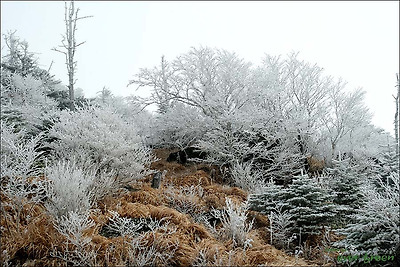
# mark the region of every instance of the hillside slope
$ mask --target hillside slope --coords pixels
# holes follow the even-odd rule
[[[221,237],[222,223],[211,216],[213,210],[223,211],[228,199],[237,205],[246,201],[248,193],[240,188],[223,185],[217,178],[214,182],[210,177],[210,167],[203,164],[188,163],[184,166],[175,162],[167,162],[166,159],[171,151],[163,149],[153,151],[159,159],[150,166],[157,171],[167,171],[159,189],[151,188],[152,174],[122,190],[117,196],[110,196],[98,204],[96,209],[92,209],[90,217],[94,222],[84,235],[91,238],[81,252],[92,255],[90,259],[97,265],[109,266],[122,265],[140,265],[140,261],[131,262],[141,257],[153,257],[154,265],[194,266],[254,266],[258,265],[277,266],[308,266],[312,264],[300,258],[288,255],[269,244],[269,223],[267,217],[255,211],[248,211],[246,223],[253,226],[246,236],[247,245],[240,245],[234,238]],[[1,218],[1,225],[5,230],[1,238],[1,250],[7,252],[2,254],[2,262],[8,259],[12,265],[33,266],[67,266],[66,258],[71,263],[77,262],[76,250],[72,253],[72,245],[55,229],[51,220],[41,205],[25,205],[21,213],[24,219],[19,223],[13,222],[11,218],[16,217],[12,210],[7,211],[10,216]],[[140,234],[140,243],[134,251],[128,249],[127,243],[134,242],[120,230],[113,230],[110,223],[124,220],[129,227],[129,220],[143,223],[133,234]],[[2,202],[6,204],[8,200],[2,195]],[[152,229],[151,225],[157,225],[157,230]]]

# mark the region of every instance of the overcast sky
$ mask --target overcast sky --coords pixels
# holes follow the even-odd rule
[[[174,59],[177,55],[188,52],[191,46],[208,46],[236,52],[239,56],[256,64],[260,62],[265,53],[272,55],[285,55],[292,51],[300,52],[299,58],[317,64],[325,69],[325,74],[340,77],[347,81],[349,90],[360,87],[367,91],[366,103],[374,114],[373,123],[392,133],[395,107],[392,95],[395,93],[396,75],[399,71],[399,1],[275,1],[196,1],[157,2],[135,1],[76,1],[75,5],[80,8],[80,16],[92,15],[95,17],[78,21],[77,41],[87,41],[76,51],[76,59],[78,63],[76,87],[82,88],[86,97],[92,97],[106,85],[116,95],[126,96],[135,93],[135,86],[126,87],[130,79],[143,67],[152,67],[159,64],[162,54],[169,60]],[[42,68],[47,69],[54,60],[51,73],[67,85],[67,74],[64,55],[50,50],[61,43],[61,35],[64,31],[64,1],[37,1],[23,2],[1,1],[1,34],[17,29],[16,35],[29,42],[31,52],[36,52]],[[2,38],[2,53],[5,52]]]

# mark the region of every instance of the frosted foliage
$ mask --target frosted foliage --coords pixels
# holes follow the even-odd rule
[[[265,185],[262,180],[262,174],[261,172],[257,170],[253,170],[252,165],[251,163],[246,163],[236,162],[236,163],[232,168],[231,172],[232,180],[234,184],[250,192],[254,192],[258,189],[256,188],[264,187]]]
[[[86,245],[91,241],[91,237],[84,237],[83,232],[89,228],[95,226],[94,221],[89,218],[89,214],[87,212],[81,213],[73,211],[69,211],[66,215],[61,216],[60,218],[56,218],[54,225],[58,232],[62,234],[69,242],[78,247],[82,247]]]
[[[12,178],[16,177],[25,178],[30,175],[33,176],[38,174],[39,170],[34,165],[35,161],[40,157],[41,153],[36,151],[36,148],[41,140],[42,134],[32,138],[26,138],[26,131],[23,129],[17,132],[14,124],[8,124],[1,120],[1,177],[6,177]]]
[[[151,127],[152,132],[151,143],[169,146],[175,146],[179,147],[188,145],[192,142],[197,140],[203,135],[207,128],[205,117],[195,108],[178,103],[171,107],[164,113],[157,116],[155,120],[155,124]]]
[[[365,184],[363,188],[363,193],[367,200],[366,204],[354,217],[355,223],[350,224],[343,229],[338,230],[339,234],[343,234],[347,237],[335,244],[339,246],[358,251],[361,253],[392,254],[396,246],[400,241],[400,232],[399,227],[400,223],[399,212],[399,177],[398,173],[391,173],[391,177],[392,183],[387,183],[378,178],[379,188],[375,187],[369,183]]]
[[[69,249],[62,251],[57,251],[57,247],[53,247],[53,251],[49,253],[51,256],[59,258],[67,262],[71,262],[73,266],[93,266],[97,265],[96,260],[97,250],[96,252],[91,244],[91,237],[85,236],[84,231],[94,226],[95,225],[94,221],[89,218],[89,212],[81,212],[69,211],[67,214],[55,219],[54,225],[55,229],[67,239],[67,247],[70,243],[74,246],[73,250]]]
[[[275,210],[270,213],[270,220],[271,226],[273,233],[273,239],[274,245],[281,248],[285,247],[285,245],[290,243],[292,241],[291,238],[291,233],[290,229],[293,224],[295,224],[295,223],[292,219],[292,215],[287,211],[282,211],[283,206],[278,203],[273,209]]]
[[[10,110],[16,110],[21,113],[22,117],[28,124],[28,129],[33,126],[41,125],[43,120],[52,116],[53,110],[57,105],[55,101],[46,96],[46,89],[43,84],[43,81],[36,79],[30,75],[24,77],[18,74],[12,74],[8,71],[2,70],[2,75],[6,76],[7,82],[1,84],[2,102],[2,114]],[[3,76],[2,79],[6,79]]]
[[[251,247],[252,239],[247,238],[248,234],[252,228],[254,222],[246,223],[248,206],[246,202],[240,205],[236,205],[231,199],[227,198],[225,202],[227,206],[221,211],[213,209],[212,211],[215,217],[220,219],[223,226],[222,231],[219,231],[220,235],[225,239],[231,239],[238,246],[246,248]]]
[[[137,135],[133,125],[127,123],[117,114],[110,108],[98,108],[91,106],[87,106],[82,108],[77,108],[77,112],[65,111],[61,112],[58,120],[50,131],[50,136],[57,138],[59,140],[49,145],[55,150],[55,156],[58,158],[67,158],[74,156],[80,159],[87,158],[84,168],[93,165],[98,170],[118,170],[117,175],[123,178],[133,179],[140,178],[147,174],[146,167],[151,161],[150,150],[141,143],[141,138]],[[80,155],[86,155],[84,158]]]
[[[7,75],[8,79],[8,84],[2,85],[2,95],[4,99],[9,99],[10,102],[15,105],[21,105],[27,104],[31,105],[48,106],[55,103],[45,95],[45,89],[41,80],[36,79],[30,75],[24,77],[18,74],[12,74],[4,70],[2,74]]]
[[[51,182],[48,194],[48,201],[45,203],[46,207],[51,214],[56,217],[61,218],[72,212],[85,212],[89,210],[91,206],[93,196],[90,189],[95,179],[95,175],[92,173],[83,171],[81,168],[77,167],[73,161],[60,161],[46,169],[46,176]]]

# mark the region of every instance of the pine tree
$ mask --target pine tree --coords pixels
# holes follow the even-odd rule
[[[399,176],[397,172],[391,172],[391,178],[393,185],[387,183],[383,180],[380,180],[380,189],[373,184],[366,184],[363,191],[367,201],[365,205],[358,213],[354,215],[354,223],[349,224],[345,228],[337,230],[338,233],[347,237],[334,245],[356,251],[362,254],[389,255],[394,253],[396,245],[399,245],[400,239],[399,201]]]
[[[282,187],[283,186],[272,185],[268,187],[261,193],[250,197],[250,201],[251,209],[256,210],[268,215],[273,211],[277,203],[280,203],[282,212],[288,211],[291,218],[294,222],[290,227],[291,233],[298,233],[300,232],[305,235],[319,234],[322,225],[326,225],[335,215],[335,206],[327,190],[321,188],[317,182],[309,178],[308,175],[294,177],[293,183],[286,188]],[[301,240],[305,240],[303,236]]]
[[[393,176],[390,174],[395,173],[399,174],[400,170],[398,169],[398,165],[399,157],[396,153],[395,148],[392,147],[394,146],[388,146],[388,150],[387,151],[382,153],[382,155],[380,159],[381,160],[381,164],[379,165],[378,170],[380,174],[385,182],[393,185],[394,181],[392,180]]]
[[[293,184],[288,188],[289,192],[287,202],[290,209],[289,211],[295,221],[296,221],[298,228],[301,228],[301,232],[305,234],[319,234],[322,225],[325,225],[332,220],[335,215],[335,206],[327,190],[321,188],[317,182],[309,178],[307,174],[302,176],[298,176],[293,180]]]
[[[333,160],[333,167],[328,170],[331,178],[330,183],[330,189],[333,195],[333,203],[335,203],[337,207],[337,215],[334,220],[340,225],[344,225],[350,222],[351,215],[357,212],[362,206],[364,202],[364,198],[361,192],[361,174],[358,165],[352,163],[349,158],[339,161]]]
[[[352,222],[345,227],[337,230],[337,233],[346,236],[343,240],[335,243],[335,246],[342,247],[349,251],[355,251],[362,255],[393,255],[400,252],[395,252],[396,246],[400,247],[400,216],[399,212],[400,204],[400,196],[399,173],[396,167],[397,161],[397,156],[394,149],[389,150],[381,154],[376,160],[375,164],[367,171],[369,179],[364,179],[360,192],[364,195],[365,203],[361,209],[359,209],[357,213],[352,216]],[[395,257],[399,257],[400,255],[395,255]]]

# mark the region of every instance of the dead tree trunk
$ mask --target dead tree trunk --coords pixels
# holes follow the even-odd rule
[[[79,8],[75,10],[74,1],[72,0],[70,3],[69,7],[67,7],[67,3],[65,1],[65,19],[66,31],[65,35],[62,35],[62,45],[58,46],[66,51],[59,50],[58,48],[53,48],[52,50],[65,54],[68,74],[68,83],[70,107],[71,110],[74,110],[74,85],[76,81],[74,78],[77,63],[74,59],[75,54],[77,47],[85,43],[86,42],[82,42],[78,44],[76,42],[76,29],[77,31],[76,22],[81,19],[92,17],[93,16],[78,17]]]

